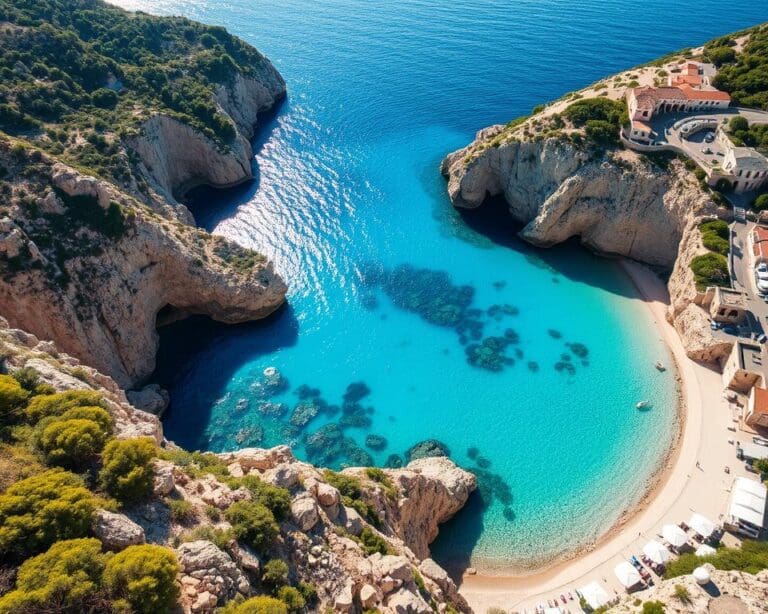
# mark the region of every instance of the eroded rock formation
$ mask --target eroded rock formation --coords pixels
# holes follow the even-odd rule
[[[672,302],[668,315],[681,337],[691,359],[714,363],[727,353],[730,344],[716,340],[711,334],[706,314],[698,305],[701,298],[689,265],[692,258],[706,251],[702,244],[698,226],[702,220],[717,213],[717,206],[699,186],[694,176],[676,159],[663,166],[656,165],[646,157],[627,150],[604,151],[560,137],[525,140],[497,141],[505,127],[495,126],[480,131],[472,145],[446,156],[440,169],[448,181],[448,193],[454,206],[468,208],[480,207],[489,196],[503,196],[514,219],[523,225],[519,236],[533,244],[547,247],[576,236],[589,249],[605,254],[627,257],[671,273],[669,287]]]

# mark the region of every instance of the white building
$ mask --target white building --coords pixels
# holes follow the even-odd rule
[[[736,146],[722,127],[717,129],[717,143],[723,147],[725,153],[722,164],[722,169],[731,183],[733,189],[737,194],[758,189],[768,182],[768,159],[763,155],[753,148]]]
[[[753,538],[758,538],[765,525],[766,501],[768,497],[768,492],[765,486],[759,482],[743,477],[737,477],[733,483],[727,516],[724,522],[725,529]]]

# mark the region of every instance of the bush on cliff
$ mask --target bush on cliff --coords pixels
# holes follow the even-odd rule
[[[578,100],[570,105],[563,111],[562,115],[572,123],[576,127],[581,127],[585,125],[591,120],[606,121],[618,128],[625,120],[627,113],[626,104],[622,101],[616,101],[603,97],[589,98]]]
[[[231,505],[225,512],[225,517],[232,525],[235,536],[245,541],[260,553],[265,553],[279,533],[279,527],[272,512],[263,504],[251,501],[239,501]]]
[[[293,614],[296,614],[303,611],[306,605],[306,601],[301,593],[297,588],[290,586],[284,586],[279,588],[276,594],[277,598],[285,604],[289,612]]]
[[[288,608],[284,602],[276,598],[265,596],[257,596],[238,603],[234,600],[229,602],[225,607],[219,610],[219,614],[288,614]]]
[[[108,493],[120,501],[126,503],[136,502],[146,498],[152,493],[153,483],[153,474],[152,461],[156,454],[156,446],[152,439],[144,437],[124,440],[114,440],[108,443],[104,449],[102,456],[102,467],[99,476],[102,485]]]
[[[705,49],[706,55],[714,62],[723,64],[713,79],[714,86],[731,94],[734,104],[741,106],[753,107],[768,110],[768,89],[766,85],[768,81],[768,28],[764,26],[758,26],[752,30],[750,37],[744,46],[743,51],[734,57],[732,47],[715,43]]]
[[[7,425],[17,421],[21,415],[21,411],[27,401],[29,394],[14,378],[8,375],[0,375],[0,425]]]
[[[287,518],[290,511],[291,497],[290,493],[287,489],[272,485],[263,481],[256,476],[249,475],[242,478],[238,483],[248,489],[251,493],[254,501],[261,503],[267,507],[273,514],[277,521],[281,521]]]
[[[181,568],[173,551],[162,546],[145,544],[129,547],[110,558],[106,565],[103,578],[105,587],[118,606],[127,605],[129,611],[138,614],[162,614],[170,611],[174,606],[179,596],[179,589],[176,583],[176,577]]]
[[[768,193],[764,194],[761,194],[756,197],[752,204],[752,206],[755,210],[762,211],[768,210]]]
[[[722,220],[712,220],[701,223],[699,227],[702,237],[702,243],[708,249],[724,256],[728,254],[730,248],[729,241],[730,230],[726,222]]]
[[[39,433],[39,448],[43,453],[47,463],[73,469],[83,469],[101,452],[110,433],[96,420],[84,418],[58,419],[54,418],[45,423]],[[88,408],[105,414],[105,410],[98,408]]]
[[[690,263],[690,267],[694,272],[697,288],[701,290],[709,286],[727,286],[729,283],[729,274],[727,260],[723,255],[715,253],[709,253],[694,257]]]
[[[57,541],[86,536],[90,528],[92,514],[96,508],[97,500],[79,477],[71,473],[57,469],[43,472],[13,484],[0,497],[0,555],[7,556],[23,557],[42,552]]]
[[[103,554],[99,540],[91,538],[60,541],[54,544],[44,553],[26,560],[19,569],[16,584],[16,589],[0,598],[0,614],[14,614],[24,612],[91,612],[98,611],[104,600],[101,590],[101,582],[107,556]]]
[[[25,411],[29,420],[35,423],[43,418],[51,416],[60,416],[70,409],[77,407],[94,406],[103,407],[104,403],[101,395],[95,391],[85,390],[69,390],[69,391],[51,394],[37,396],[31,399]]]

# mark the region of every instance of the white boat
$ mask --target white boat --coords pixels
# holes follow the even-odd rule
[[[636,406],[637,409],[642,409],[650,407],[650,401],[644,400],[637,403]]]
[[[662,372],[666,371],[666,367],[659,361],[658,360],[655,364],[655,367],[658,371]]]

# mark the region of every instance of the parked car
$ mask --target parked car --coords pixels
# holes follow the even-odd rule
[[[755,267],[755,271],[759,273],[764,273],[768,274],[768,263],[762,262],[758,263]]]
[[[711,132],[706,133],[705,137],[704,138],[704,142],[708,143],[712,143],[714,141],[715,137],[714,133],[710,131]]]
[[[702,153],[707,154],[711,154],[713,153],[712,149],[708,147],[704,147],[703,149],[702,147]]]
[[[757,272],[755,274],[755,279],[758,292],[763,295],[768,293],[768,278],[761,278]]]

